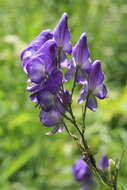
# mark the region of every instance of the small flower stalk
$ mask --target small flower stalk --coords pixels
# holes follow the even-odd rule
[[[100,178],[103,183],[111,190],[116,190],[113,185],[114,182],[109,179],[110,177],[109,170],[112,170],[111,163],[105,154],[97,167],[93,153],[87,142],[85,133],[86,127],[85,122],[87,109],[95,112],[98,107],[97,99],[104,100],[108,95],[107,87],[104,83],[104,73],[102,70],[102,62],[99,60],[92,60],[88,44],[88,35],[85,33],[82,34],[77,42],[73,47],[71,43],[71,35],[68,23],[68,17],[67,13],[64,13],[56,26],[53,30],[44,30],[34,39],[22,53],[21,56],[22,67],[28,78],[28,83],[27,90],[30,94],[31,101],[34,102],[35,106],[39,108],[39,116],[41,124],[49,129],[46,135],[52,135],[56,133],[60,133],[65,130],[78,146],[81,153],[81,157],[73,166],[73,173],[76,180],[82,183],[82,190],[91,190],[95,183],[93,179],[95,175]],[[78,92],[77,104],[81,104],[82,124],[78,123],[72,108],[74,94],[76,86],[80,87],[80,92]],[[65,84],[71,80],[73,85],[67,89],[65,88]],[[75,134],[72,134],[71,128],[69,127],[69,123],[75,130]],[[105,177],[105,172],[106,174],[109,177]]]

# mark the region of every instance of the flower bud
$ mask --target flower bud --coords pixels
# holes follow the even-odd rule
[[[109,160],[109,170],[111,173],[115,173],[114,172],[116,168],[116,164],[114,160],[110,159]]]

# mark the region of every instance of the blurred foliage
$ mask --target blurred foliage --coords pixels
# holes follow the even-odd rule
[[[77,41],[80,35],[84,31],[88,33],[89,46],[91,51],[92,58],[100,59],[104,62],[103,66],[106,73],[106,79],[109,89],[109,98],[99,103],[99,108],[95,114],[88,111],[87,130],[87,138],[96,154],[97,163],[104,152],[115,160],[119,158],[123,148],[127,149],[127,89],[126,85],[127,67],[127,26],[126,22],[127,18],[127,1],[125,0],[72,0],[31,0],[27,1],[23,0],[0,0],[0,27],[1,25],[0,35],[0,124],[0,190],[41,190],[45,189],[64,190],[79,189],[80,184],[75,182],[71,173],[71,167],[79,155],[77,148],[69,138],[65,132],[49,137],[45,136],[47,129],[40,124],[38,116],[39,112],[29,100],[27,92],[25,91],[27,78],[24,74],[22,70],[19,57],[21,52],[34,37],[44,29],[49,28],[53,29],[58,20],[63,12],[68,12],[69,16],[69,23],[72,34],[72,40],[73,44]],[[127,161],[125,155],[120,173],[119,181],[121,185],[120,190],[127,188]],[[79,122],[81,116],[79,108],[76,103],[77,91],[74,101],[74,110]]]

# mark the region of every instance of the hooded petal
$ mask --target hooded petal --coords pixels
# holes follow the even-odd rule
[[[85,68],[85,63],[87,63],[87,61],[90,56],[89,50],[87,44],[87,37],[86,33],[83,33],[80,38],[76,45],[75,45],[73,49],[72,54],[74,57],[75,61],[77,65],[84,65]]]
[[[81,90],[80,95],[78,99],[78,104],[82,104],[83,102],[86,98],[88,94],[88,83],[89,82],[85,81],[84,85]]]
[[[53,70],[53,71],[49,77],[46,82],[46,87],[50,92],[54,94],[58,93],[58,92],[60,89],[62,82],[62,72],[58,69],[57,69]]]
[[[58,23],[55,29],[54,28],[54,32],[53,34],[56,42],[59,48],[60,47],[64,47],[64,45],[67,45],[70,40],[70,32],[68,26],[68,22],[67,24],[68,20],[68,16],[67,13],[64,13]]]
[[[89,84],[89,88],[90,90],[94,90],[100,86],[103,82],[104,78],[104,73],[102,72],[101,63],[98,59],[97,61],[96,61],[92,64],[90,74],[88,80]]]
[[[103,99],[107,97],[108,92],[106,86],[103,84],[97,88],[94,92],[94,95],[98,97],[99,99]]]
[[[93,111],[95,112],[97,108],[97,101],[94,95],[90,95],[88,100],[87,107]]]
[[[39,49],[47,40],[52,39],[53,35],[51,31],[52,30],[47,30],[43,31],[32,41],[28,47],[29,48],[27,48],[22,52],[21,56],[21,60],[23,61],[30,58],[35,54],[38,49],[39,51]]]
[[[103,155],[102,158],[99,163],[99,168],[103,170],[107,168],[108,168],[109,164],[109,161],[107,155]]]
[[[42,123],[43,124],[48,127],[51,127],[59,124],[60,123],[62,118],[60,113],[55,109],[55,108],[51,110],[48,112],[44,112],[46,111],[41,110],[40,115],[40,120]]]

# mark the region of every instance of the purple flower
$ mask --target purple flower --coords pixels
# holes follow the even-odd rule
[[[83,102],[86,98],[87,96],[88,98],[87,107],[93,111],[96,111],[97,107],[97,102],[96,97],[100,98],[98,99],[103,99],[107,97],[107,89],[105,85],[103,83],[104,77],[104,73],[102,71],[101,66],[101,62],[97,60],[98,61],[96,61],[92,64],[90,73],[88,77],[88,80],[86,80],[82,89],[81,90],[81,91],[78,101],[79,104],[83,103]]]
[[[46,31],[42,31],[30,44],[22,53],[21,56],[21,60],[23,61],[30,58],[34,55],[35,55],[35,54],[44,43],[48,40],[53,38],[53,34],[52,34],[51,30],[44,30]]]
[[[76,69],[78,69],[77,77],[76,78],[76,82],[83,84],[84,84],[84,83],[86,79],[88,74],[86,74],[90,71],[91,63],[92,65],[90,58],[90,54],[87,43],[87,37],[86,33],[83,33],[80,38],[76,45],[74,47],[72,53],[74,59],[73,60],[71,63],[71,67],[67,73],[66,73],[65,77],[65,81],[67,81],[71,79],[75,74],[76,73]]]
[[[107,155],[103,155],[99,163],[99,166],[98,167],[103,170],[107,169],[109,165],[109,161]]]
[[[42,109],[43,110],[47,112],[49,111],[54,107],[55,103],[55,99],[54,95],[45,89],[40,91],[36,94],[37,101],[40,106]]]
[[[90,190],[90,188],[93,182],[92,174],[86,162],[81,158],[78,160],[77,161],[73,166],[72,168],[73,174],[74,176],[76,181],[81,182],[83,183],[82,188],[84,190]]]
[[[70,54],[72,50],[72,47],[70,43],[70,32],[68,26],[68,17],[67,13],[64,13],[58,23],[55,29],[54,30],[53,35],[58,47],[61,48],[66,52]]]
[[[27,73],[31,80],[33,74],[37,75],[34,77],[40,78],[38,79],[37,78],[37,84],[38,82],[38,81],[42,80],[42,77],[38,77],[47,74],[45,73],[50,73],[55,67],[56,69],[56,45],[55,41],[51,40],[49,40],[43,44],[41,48],[37,51],[35,55],[28,59],[23,61],[23,68],[26,73]],[[36,82],[36,81],[32,81],[32,82]],[[38,65],[40,66],[35,66]]]

